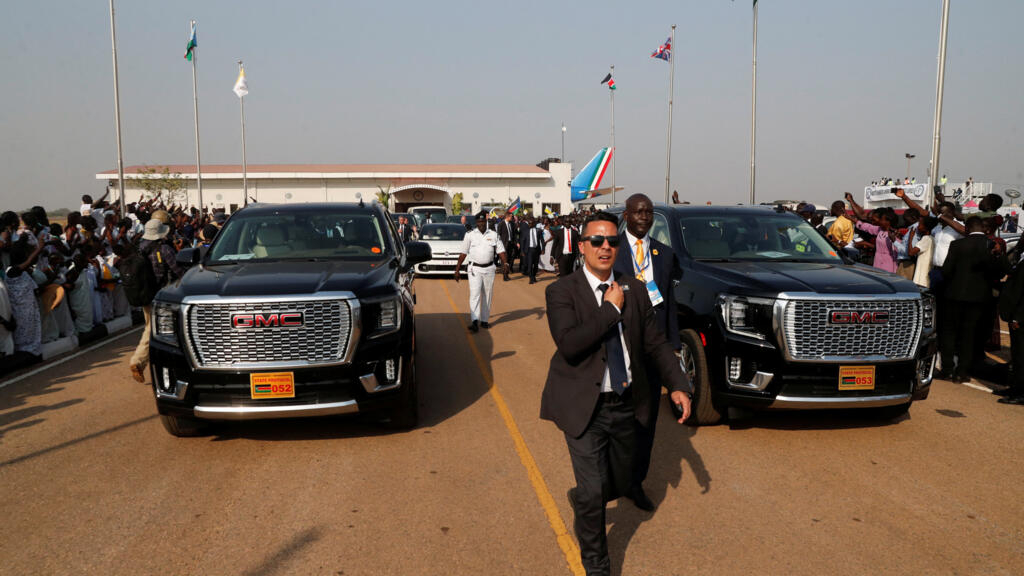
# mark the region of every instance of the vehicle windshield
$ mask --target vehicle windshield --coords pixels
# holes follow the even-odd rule
[[[412,213],[417,222],[417,225],[422,226],[429,223],[438,223],[443,222],[447,219],[447,214],[444,208],[436,208],[432,209],[426,209],[416,210],[414,209]]]
[[[392,252],[387,241],[385,224],[375,213],[364,210],[342,208],[301,211],[290,208],[277,212],[241,213],[229,219],[211,247],[207,264],[220,264],[239,261],[283,260],[380,260]]]
[[[420,240],[460,241],[463,240],[466,230],[464,226],[460,224],[427,224],[422,229],[420,235]]]
[[[834,247],[825,240],[813,227],[800,217],[786,213],[768,212],[761,213],[688,215],[679,218],[685,248],[695,260],[776,261],[795,261],[843,263]]]

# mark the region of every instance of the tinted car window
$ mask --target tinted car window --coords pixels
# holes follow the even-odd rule
[[[460,224],[427,224],[422,229],[420,235],[420,240],[462,241],[466,232],[465,227]]]
[[[694,259],[714,260],[723,259],[753,261],[809,261],[842,263],[841,259],[830,244],[804,220],[793,215],[767,212],[761,214],[684,215],[679,219],[685,248]]]
[[[213,264],[244,260],[249,261],[288,259],[336,259],[377,260],[391,253],[390,243],[385,241],[387,228],[375,212],[339,209],[327,212],[286,210],[280,212],[238,213],[227,222],[211,248],[208,263]]]

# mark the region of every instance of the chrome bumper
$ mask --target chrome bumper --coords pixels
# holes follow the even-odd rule
[[[323,416],[354,413],[359,411],[357,400],[347,400],[345,401],[318,404],[298,405],[251,406],[206,406],[198,405],[194,407],[194,416],[201,419],[218,420],[245,420]]]
[[[777,396],[768,409],[800,409],[859,408],[880,407],[904,404],[911,401],[911,394],[862,397],[805,397]]]

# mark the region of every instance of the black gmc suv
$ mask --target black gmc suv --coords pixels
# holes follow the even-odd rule
[[[191,267],[181,280],[159,291],[152,309],[150,359],[157,409],[166,431],[177,436],[198,434],[209,421],[317,416],[383,410],[396,427],[413,427],[417,421],[417,397],[413,265],[430,259],[430,247],[420,242],[402,243],[390,218],[378,204],[326,204],[254,205],[233,213],[209,249],[185,249],[178,253],[178,262]]]
[[[701,207],[656,204],[651,237],[673,247],[682,273],[673,283],[682,342],[681,361],[695,385],[693,423],[716,424],[730,407],[765,409],[870,408],[877,417],[894,418],[905,413],[913,401],[928,397],[936,355],[933,296],[908,280],[852,261],[834,248],[813,227],[794,214],[765,206]]]

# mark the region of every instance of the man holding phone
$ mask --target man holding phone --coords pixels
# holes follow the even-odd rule
[[[541,402],[540,418],[553,421],[564,432],[577,486],[568,492],[575,515],[575,529],[581,552],[582,563],[588,575],[605,575],[611,573],[605,529],[605,503],[630,493],[632,481],[632,463],[635,446],[635,422],[648,426],[651,404],[658,402],[648,383],[647,365],[654,366],[682,415],[678,421],[681,425],[689,416],[692,387],[657,322],[644,284],[628,273],[613,278],[613,268],[620,245],[616,216],[601,211],[587,218],[579,246],[584,258],[584,266],[546,288],[547,316],[556,351],[551,360]]]

